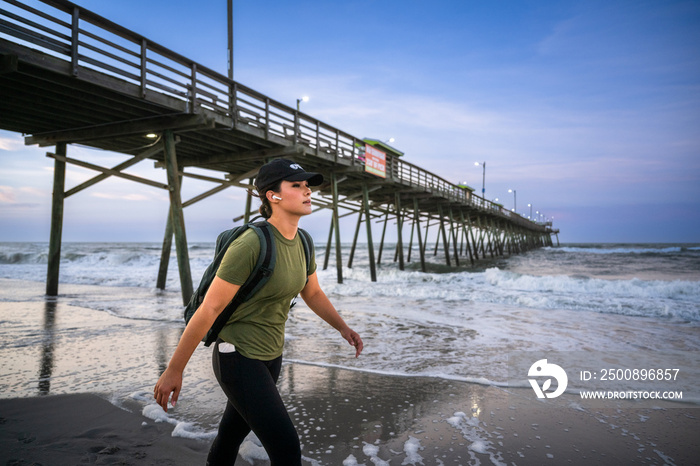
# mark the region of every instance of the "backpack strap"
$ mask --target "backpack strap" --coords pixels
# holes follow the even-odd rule
[[[249,227],[248,223],[244,225],[227,230],[219,234],[216,241],[214,258],[205,271],[200,281],[184,311],[184,319],[187,324],[195,312],[202,302],[225,254],[230,244]]]
[[[300,236],[304,250],[306,260],[307,280],[308,282],[308,276],[310,275],[311,265],[311,260],[314,255],[314,243],[309,233],[302,229],[298,227],[298,232]]]
[[[311,268],[311,260],[313,256],[314,252],[314,245],[313,240],[309,234],[309,233],[302,229],[298,227],[298,233],[303,246],[306,263],[306,283],[308,283],[308,278],[310,274]],[[295,306],[298,295],[292,301],[290,305],[290,309]]]
[[[251,297],[266,284],[273,272],[276,260],[276,247],[272,237],[272,233],[270,225],[266,222],[249,223],[247,227],[255,231],[260,241],[260,251],[257,262],[254,268],[248,278],[236,294],[233,299],[218,316],[207,335],[205,342],[205,346],[209,346],[217,339],[218,335],[233,314],[237,307]]]

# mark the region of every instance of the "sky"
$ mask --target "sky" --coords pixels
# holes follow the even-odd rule
[[[483,171],[475,162],[486,162],[485,196],[527,217],[531,213],[552,220],[562,243],[700,242],[700,1],[561,0],[515,1],[411,1],[367,0],[332,2],[318,0],[234,2],[234,80],[293,107],[300,96],[310,97],[302,106],[303,112],[359,138],[394,139],[392,145],[405,153],[405,159],[454,183],[465,182],[481,193]],[[82,0],[78,4],[226,76],[228,70],[226,1]],[[166,191],[112,178],[66,199],[63,241],[161,241],[168,207]],[[25,146],[22,134],[0,131],[0,241],[49,241],[53,162],[44,155],[54,149]],[[185,209],[189,241],[210,241],[244,211],[244,190],[231,189]],[[126,156],[70,145],[68,155],[110,167],[124,160]],[[318,240],[328,233],[329,215],[319,211],[301,222]],[[127,172],[164,182],[164,172],[146,160]],[[66,185],[68,189],[96,173],[69,165]],[[188,199],[212,187],[188,178],[183,184],[183,199]],[[350,242],[355,219],[340,227]]]

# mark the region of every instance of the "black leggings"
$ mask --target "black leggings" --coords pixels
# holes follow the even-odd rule
[[[271,466],[301,465],[301,454],[299,437],[284,405],[276,385],[280,373],[282,362],[281,356],[271,361],[263,361],[246,358],[237,352],[219,353],[219,341],[213,349],[213,366],[216,377],[228,399],[227,405],[221,420],[217,436],[211,446],[207,460],[207,466],[234,465],[240,445],[251,430],[256,434],[270,458]]]

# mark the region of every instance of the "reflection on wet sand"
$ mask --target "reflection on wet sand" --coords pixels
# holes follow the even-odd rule
[[[47,297],[45,302],[41,358],[39,367],[38,384],[39,395],[48,395],[50,391],[51,380],[54,364],[55,324],[57,303],[56,297]]]
[[[418,435],[432,431],[437,427],[436,419],[441,420],[439,428],[445,429],[447,420],[459,411],[468,411],[469,416],[478,417],[482,410],[481,405],[483,388],[443,379],[417,377],[413,378],[386,376],[363,372],[331,369],[323,367],[297,364],[292,364],[284,367],[281,379],[280,390],[305,446],[305,454],[314,457],[319,455],[332,464],[340,464],[348,457],[348,452],[369,445],[395,443],[401,445],[408,440],[407,432]],[[464,439],[459,440],[450,435],[443,440],[447,448],[459,448]]]

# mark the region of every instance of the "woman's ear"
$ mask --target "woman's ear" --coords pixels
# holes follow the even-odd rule
[[[277,201],[281,201],[282,199],[281,197],[277,195],[274,191],[270,190],[266,192],[266,196],[268,200],[268,201],[272,202]]]

